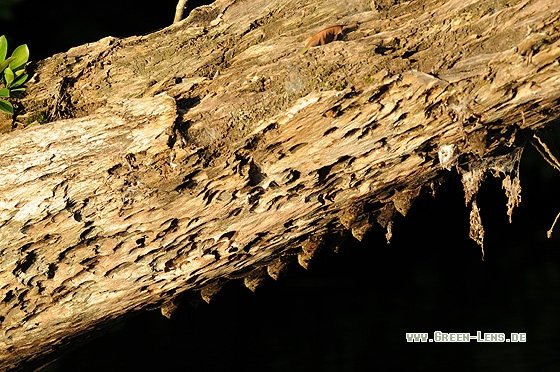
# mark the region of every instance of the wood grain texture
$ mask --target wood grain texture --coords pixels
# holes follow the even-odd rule
[[[444,179],[447,169],[470,168],[522,147],[533,132],[555,123],[560,114],[560,51],[558,1],[416,1],[373,9],[370,1],[352,1],[352,7],[341,1],[274,0],[264,7],[260,1],[220,1],[194,10],[186,20],[150,35],[120,39],[108,37],[37,62],[30,71],[35,77],[14,124],[18,128],[35,113],[43,112],[51,121],[2,134],[0,149],[0,369],[28,369],[59,345],[137,309],[168,305],[180,292],[200,290],[208,302],[226,280],[243,278],[250,289],[257,286],[265,271],[276,279],[288,260],[298,260],[304,267],[320,248],[336,248],[345,237],[361,239],[374,224],[382,224],[390,238],[393,215],[405,214],[416,195]],[[298,50],[307,37],[325,24],[356,24],[345,32],[345,43],[331,43],[302,56]],[[451,150],[444,165],[439,161],[442,148]]]

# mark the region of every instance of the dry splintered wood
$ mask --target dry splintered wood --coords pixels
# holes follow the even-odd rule
[[[495,172],[508,187],[508,214],[519,201],[519,189],[510,164],[534,133],[558,122],[560,95],[560,1],[545,0],[376,2],[355,0],[350,8],[344,1],[276,0],[264,6],[260,1],[221,0],[193,10],[185,20],[149,35],[119,39],[110,36],[29,65],[31,81],[15,117],[0,119],[0,370],[32,370],[57,357],[49,354],[88,332],[95,332],[127,313],[147,308],[160,308],[170,318],[184,293],[187,299],[197,290],[206,302],[229,280],[241,280],[253,291],[267,275],[277,280],[284,268],[299,262],[305,268],[322,249],[338,250],[345,239],[362,239],[375,224],[383,226],[390,241],[395,214],[405,215],[417,195],[434,189],[451,172],[462,172],[468,206],[472,208],[483,172]],[[298,52],[308,36],[326,24],[355,25],[344,30],[344,41],[326,44],[304,55]],[[475,217],[471,235],[482,243],[484,230]],[[48,123],[33,122],[44,117]]]

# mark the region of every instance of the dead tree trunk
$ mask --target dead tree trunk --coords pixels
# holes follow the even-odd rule
[[[68,340],[133,310],[159,305],[168,312],[177,293],[198,289],[208,298],[227,279],[245,277],[246,286],[255,287],[267,272],[274,277],[293,253],[304,267],[318,247],[335,246],[349,234],[360,240],[375,222],[385,226],[389,240],[394,213],[405,214],[419,192],[440,182],[447,172],[462,172],[467,202],[471,207],[471,236],[482,245],[483,231],[476,209],[475,193],[486,171],[502,174],[511,209],[520,201],[516,164],[522,148],[535,131],[557,122],[560,111],[560,0],[479,1],[469,0],[392,2],[279,0],[269,2],[222,0],[194,10],[187,19],[150,35],[125,39],[108,38],[61,53],[31,66],[33,78],[12,129],[0,140],[0,370],[17,368]],[[326,26],[345,25],[337,40],[301,53],[307,39]]]

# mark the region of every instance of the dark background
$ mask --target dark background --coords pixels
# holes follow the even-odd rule
[[[382,228],[375,227],[362,243],[350,242],[337,253],[322,251],[307,271],[295,265],[278,283],[270,280],[253,294],[239,281],[230,282],[208,305],[204,304],[195,309],[185,303],[173,320],[167,320],[157,311],[141,312],[120,322],[98,337],[83,337],[63,357],[42,371],[47,372],[77,371],[186,370],[219,371],[237,369],[248,371],[357,371],[414,369],[418,370],[439,369],[479,371],[559,371],[560,357],[560,224],[550,240],[545,235],[560,209],[560,176],[528,144],[521,161],[522,204],[514,210],[513,223],[509,225],[506,213],[506,199],[499,180],[489,177],[482,187],[478,200],[485,229],[485,261],[481,260],[481,249],[469,239],[468,210],[465,205],[459,176],[453,171],[434,197],[424,193],[415,203],[406,218],[396,218],[392,243],[387,246]],[[173,19],[176,0],[161,0],[153,3],[118,0],[99,2],[0,0],[0,33],[8,37],[10,51],[20,44],[28,43],[33,61],[106,36],[123,37],[147,33],[167,26]],[[523,332],[527,334],[527,343],[406,343],[405,332],[438,332]],[[559,130],[541,134],[559,158]],[[189,0],[189,10],[196,4]]]
[[[0,35],[6,35],[9,43],[9,53],[18,45],[26,43],[30,50],[30,59],[35,60],[43,59],[56,53],[65,52],[72,47],[95,41],[107,36],[124,37],[146,34],[165,27],[171,24],[173,20],[177,0],[139,1],[125,0],[81,1],[59,0],[42,1],[38,0],[0,0]],[[213,3],[211,0],[188,0],[185,16],[196,6]]]

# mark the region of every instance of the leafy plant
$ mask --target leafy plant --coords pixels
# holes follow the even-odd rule
[[[20,97],[26,89],[24,85],[28,78],[28,76],[25,72],[25,66],[29,58],[29,50],[26,44],[20,45],[13,51],[11,56],[6,59],[8,47],[7,40],[3,34],[1,37],[0,35],[0,111],[13,115],[14,111],[12,105],[9,101],[1,99],[3,97]]]

